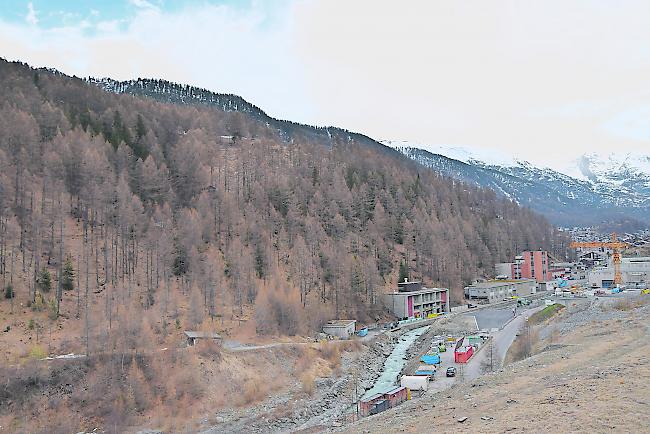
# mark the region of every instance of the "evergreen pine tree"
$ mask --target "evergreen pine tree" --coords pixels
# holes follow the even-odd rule
[[[39,288],[44,292],[49,292],[51,289],[51,276],[49,272],[46,268],[43,268],[38,278],[38,280]]]
[[[70,258],[67,258],[64,265],[61,283],[63,290],[68,291],[74,289],[74,284],[75,272]]]
[[[266,266],[264,258],[264,253],[262,248],[260,244],[257,244],[255,250],[255,270],[258,278],[265,278],[265,270]]]

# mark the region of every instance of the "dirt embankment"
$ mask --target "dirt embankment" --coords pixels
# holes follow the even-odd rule
[[[650,418],[647,388],[650,383],[650,306],[637,303],[610,301],[605,302],[597,301],[575,310],[566,309],[552,321],[553,333],[548,333],[535,347],[533,356],[511,365],[497,373],[484,376],[454,389],[409,402],[376,416],[373,416],[341,429],[346,432],[359,433],[404,431],[409,432],[527,433],[534,432],[644,432],[650,424]]]
[[[320,430],[334,426],[339,426],[352,417],[350,409],[357,396],[361,396],[366,389],[370,388],[381,372],[384,361],[394,346],[384,335],[371,342],[365,343],[354,342],[330,342],[325,350],[318,348],[314,354],[310,348],[302,348],[302,355],[297,356],[290,375],[284,377],[282,387],[266,393],[258,403],[244,407],[233,407],[211,414],[203,423],[203,432],[208,433],[256,433],[283,432],[299,430]],[[263,357],[268,350],[258,352],[257,357]],[[272,371],[268,376],[273,377]]]

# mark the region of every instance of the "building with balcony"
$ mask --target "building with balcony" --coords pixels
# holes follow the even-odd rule
[[[384,304],[394,316],[400,319],[413,318],[426,318],[432,315],[449,312],[449,290],[446,288],[427,288],[422,286],[421,282],[404,280],[406,281],[398,283],[397,291],[391,293],[383,294],[383,300]]]

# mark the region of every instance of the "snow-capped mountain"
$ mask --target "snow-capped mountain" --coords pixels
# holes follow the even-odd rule
[[[384,141],[385,145],[393,147],[415,161],[444,175],[491,189],[498,193],[547,216],[551,221],[559,225],[596,225],[606,223],[620,224],[624,222],[636,226],[650,225],[650,157],[630,154],[620,155],[613,154],[605,157],[594,154],[583,155],[560,169],[540,167],[522,159],[497,152],[450,146],[426,146],[426,150],[405,142]]]

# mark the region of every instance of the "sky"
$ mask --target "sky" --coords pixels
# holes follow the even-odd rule
[[[274,117],[317,125],[333,125],[366,134],[376,139],[406,141],[423,145],[449,145],[491,150],[553,167],[585,153],[629,152],[650,155],[650,3],[646,0],[546,0],[542,1],[502,0],[267,0],[105,0],[3,0],[0,10],[0,57],[55,68],[70,75],[130,79],[140,77],[161,78],[242,96]]]

